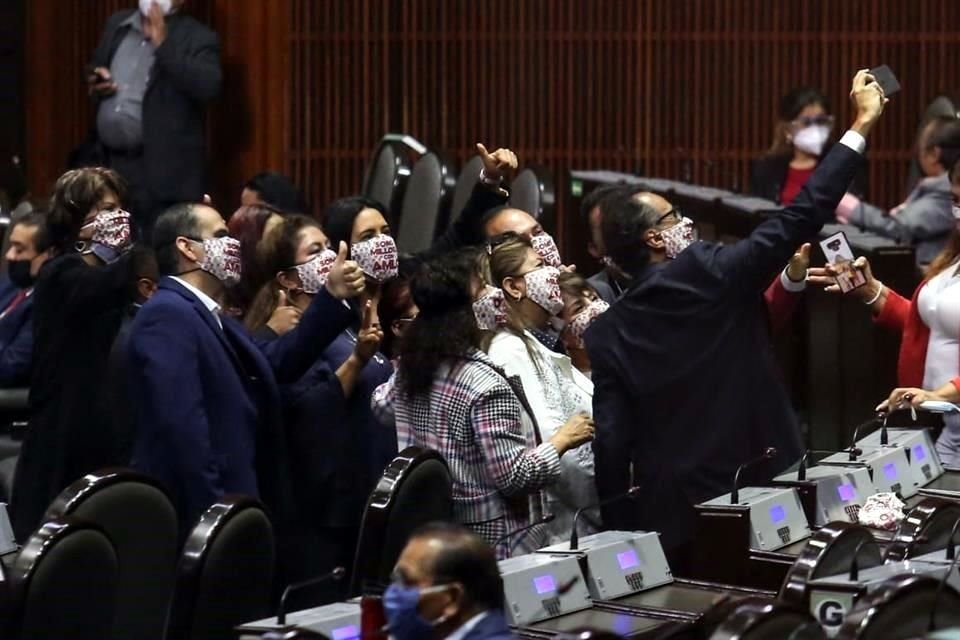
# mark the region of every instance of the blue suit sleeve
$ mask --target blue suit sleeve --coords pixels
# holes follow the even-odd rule
[[[31,370],[33,346],[33,335],[31,318],[28,316],[24,321],[15,337],[0,353],[0,387],[7,388],[29,385]]]
[[[185,518],[196,518],[213,502],[223,495],[219,464],[212,454],[209,427],[203,395],[204,386],[199,367],[199,337],[194,328],[184,319],[182,310],[164,305],[143,308],[131,333],[129,363],[139,401],[136,408],[138,419],[138,456],[148,455],[147,471],[158,475],[163,482],[174,483],[185,498],[187,513],[179,515]]]

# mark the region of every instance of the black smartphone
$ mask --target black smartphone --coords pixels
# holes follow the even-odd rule
[[[889,98],[900,91],[901,87],[899,82],[895,75],[888,65],[883,64],[872,69],[868,72],[874,77],[876,81],[882,89],[885,97]]]

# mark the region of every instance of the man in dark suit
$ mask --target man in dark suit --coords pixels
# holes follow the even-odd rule
[[[851,94],[859,110],[854,126],[821,164],[796,201],[781,214],[759,225],[749,237],[729,246],[693,241],[692,230],[669,203],[651,194],[645,198],[621,197],[604,211],[603,234],[607,254],[632,281],[624,296],[586,330],[585,340],[593,370],[596,435],[594,446],[600,500],[623,493],[632,485],[642,486],[645,498],[632,507],[619,506],[603,511],[604,525],[614,529],[659,530],[671,560],[679,563],[694,532],[694,505],[728,491],[737,466],[773,446],[780,453],[761,473],[768,478],[800,458],[800,436],[771,351],[763,291],[801,243],[810,242],[832,214],[862,162],[865,138],[880,115],[884,102],[882,91],[865,71],[856,76]]]
[[[205,146],[204,117],[207,103],[219,94],[222,77],[218,39],[215,33],[181,11],[184,0],[160,1],[141,0],[139,9],[119,11],[108,19],[100,42],[92,57],[88,79],[90,91],[95,98],[95,159],[116,171],[127,181],[129,208],[142,235],[148,238],[156,216],[167,206],[176,202],[201,201],[206,187],[204,152]]]
[[[346,244],[342,245],[325,287],[314,299],[294,330],[269,342],[256,344],[239,322],[219,313],[219,301],[226,287],[239,279],[239,248],[219,213],[206,205],[186,204],[173,206],[158,219],[153,240],[161,279],[158,290],[138,313],[131,330],[128,358],[133,405],[137,418],[133,466],[159,480],[170,493],[185,532],[194,525],[204,509],[227,492],[258,496],[267,504],[278,529],[293,515],[277,382],[294,382],[314,363],[326,346],[352,322],[353,314],[342,301],[363,291],[363,275],[356,263],[346,261]]]
[[[503,612],[503,586],[493,549],[474,533],[459,525],[446,523],[427,524],[413,532],[396,565],[391,585],[384,595],[384,607],[391,637],[401,640],[506,640],[514,637],[507,624]]]
[[[33,340],[32,314],[33,306],[33,284],[40,269],[50,256],[50,245],[46,214],[42,212],[31,212],[17,219],[10,232],[9,247],[6,256],[9,280],[0,287],[0,388],[24,387],[29,384],[32,360]]]

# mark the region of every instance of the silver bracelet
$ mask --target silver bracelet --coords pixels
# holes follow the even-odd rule
[[[878,291],[874,297],[870,300],[864,303],[868,306],[872,306],[880,297],[885,287],[881,282]]]

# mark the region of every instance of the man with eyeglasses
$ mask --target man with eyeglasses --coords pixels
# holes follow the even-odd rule
[[[592,323],[583,336],[593,368],[595,433],[594,451],[598,491],[601,501],[626,492],[630,486],[642,486],[646,498],[602,512],[604,522],[611,529],[659,530],[674,572],[685,568],[696,524],[694,505],[728,491],[737,467],[773,446],[779,452],[769,464],[757,470],[755,480],[767,479],[796,461],[802,452],[799,431],[771,349],[763,292],[797,247],[813,239],[830,217],[864,159],[865,139],[880,116],[885,100],[882,91],[865,70],[854,78],[851,94],[858,110],[855,123],[823,161],[793,204],[778,215],[758,225],[749,237],[730,245],[696,242],[693,224],[657,195],[620,199],[604,212],[602,232],[607,255],[630,279],[630,286],[621,299]]]

